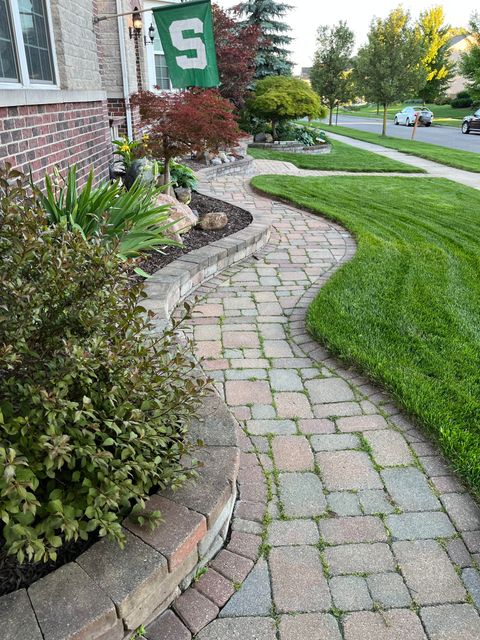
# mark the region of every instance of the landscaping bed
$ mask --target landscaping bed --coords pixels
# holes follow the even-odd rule
[[[179,247],[172,246],[164,248],[161,252],[153,251],[141,259],[138,266],[147,273],[151,274],[177,259],[193,250],[200,248],[243,229],[252,222],[252,215],[243,209],[193,191],[190,207],[198,212],[200,217],[208,212],[225,212],[228,217],[228,222],[224,229],[203,231],[198,225],[182,236],[183,246]]]

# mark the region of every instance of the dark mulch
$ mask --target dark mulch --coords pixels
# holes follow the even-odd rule
[[[15,556],[7,555],[2,546],[0,546],[0,596],[4,595],[22,588],[27,588],[36,581],[63,565],[75,559],[85,551],[95,542],[99,539],[96,535],[91,535],[87,541],[79,540],[75,542],[68,543],[58,550],[58,556],[56,562],[38,563],[32,563],[26,562],[20,565]]]
[[[229,221],[224,229],[205,231],[196,226],[182,236],[183,247],[166,247],[161,253],[152,251],[136,265],[147,273],[151,274],[178,258],[194,250],[202,247],[241,230],[250,224],[252,220],[251,214],[240,208],[207,196],[193,192],[190,207],[198,212],[200,217],[205,213],[222,211],[226,213]]]

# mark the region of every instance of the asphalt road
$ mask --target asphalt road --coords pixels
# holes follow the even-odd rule
[[[416,140],[441,145],[446,147],[480,153],[480,134],[473,134],[465,135],[461,133],[460,128],[445,126],[433,126],[429,127],[417,127]],[[338,120],[338,124],[344,126],[375,133],[381,133],[382,123],[380,119],[356,117],[357,116],[348,116],[339,114]],[[412,127],[400,126],[395,126],[390,120],[387,124],[387,135],[394,137],[409,139],[412,134]]]

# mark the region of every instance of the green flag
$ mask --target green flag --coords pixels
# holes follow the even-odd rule
[[[153,12],[166,60],[172,84],[174,88],[197,87],[215,87],[219,85],[219,80],[213,31],[213,21],[210,0],[196,0],[191,2],[155,8]]]

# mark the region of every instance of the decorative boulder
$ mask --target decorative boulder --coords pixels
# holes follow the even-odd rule
[[[140,159],[134,160],[128,168],[125,175],[124,182],[127,189],[130,189],[138,176],[141,176],[142,183],[150,183],[155,180],[154,167],[154,162],[146,158],[142,158]]]
[[[228,217],[226,213],[222,212],[210,212],[203,215],[198,223],[201,229],[206,230],[218,230],[223,228],[227,225],[228,221]]]
[[[213,157],[211,161],[211,165],[216,166],[218,166],[222,164],[222,159],[221,161],[220,157]]]
[[[267,141],[266,138],[266,134],[264,133],[259,133],[254,136],[254,142],[256,142],[263,143]]]
[[[218,156],[222,162],[223,163],[228,163],[230,162],[226,153],[222,151],[220,151],[218,155]]]
[[[177,198],[179,202],[186,205],[190,204],[192,196],[192,194],[191,189],[182,187],[179,187],[174,190]]]
[[[171,205],[169,220],[176,222],[167,231],[167,235],[172,236],[175,234],[182,234],[187,232],[198,222],[197,218],[189,206],[180,202],[175,198],[164,193],[161,193],[156,198],[156,205],[162,205],[167,204]]]
[[[265,134],[265,138],[266,136],[265,142],[269,143],[273,143],[274,141],[273,136],[270,134],[269,133]]]

